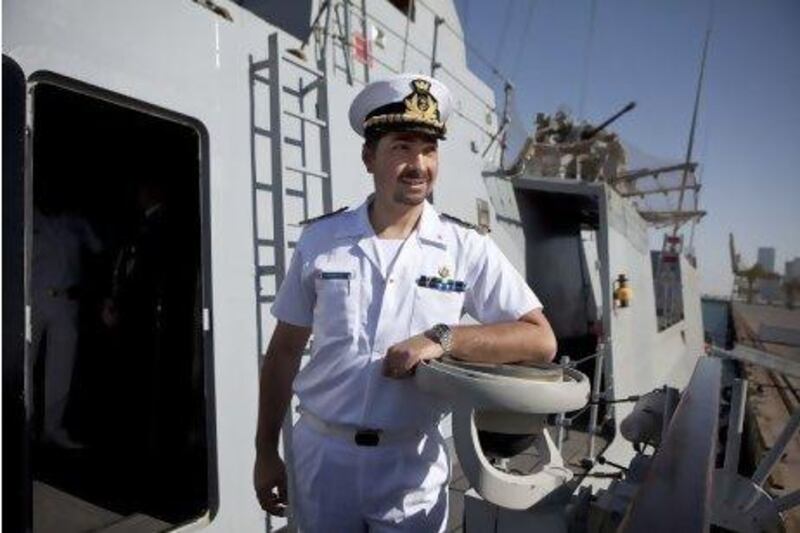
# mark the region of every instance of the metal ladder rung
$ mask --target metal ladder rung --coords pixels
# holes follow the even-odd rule
[[[329,177],[328,173],[312,170],[302,167],[286,166],[285,169],[291,171],[296,172],[302,174],[310,175],[325,179]]]
[[[269,130],[260,127],[254,126],[253,130],[255,134],[264,136],[268,137],[272,137],[272,132]]]
[[[288,241],[287,244],[288,248],[292,249],[296,248],[297,242],[298,241]]]
[[[283,86],[283,91],[288,94],[296,98],[303,98],[312,91],[319,89],[323,78],[319,78],[307,85],[305,85],[299,90],[293,87],[289,86]]]
[[[302,147],[303,146],[303,142],[301,140],[290,137],[286,136],[288,137],[284,137],[284,142],[287,144],[298,147]]]
[[[269,239],[257,238],[256,241],[257,245],[266,246],[275,246],[275,242],[273,239]]]
[[[262,295],[258,297],[259,304],[260,303],[271,303],[275,301],[275,295]]]
[[[274,265],[261,265],[257,267],[257,274],[260,275],[272,275],[276,274],[276,266]]]
[[[270,68],[272,62],[268,59],[258,61],[251,63],[250,69],[252,74],[253,73],[266,69]]]
[[[295,189],[287,188],[285,192],[289,196],[291,196],[299,198],[305,198],[306,194],[305,191]]]
[[[272,192],[273,188],[271,184],[263,183],[257,182],[259,183],[255,183],[254,187],[258,190],[264,190],[262,191]]]
[[[269,85],[271,84],[271,81],[267,78],[261,75],[253,73],[252,76],[253,79],[262,83]]]
[[[284,54],[282,56],[283,60],[294,65],[299,68],[315,76],[319,77],[323,77],[325,74],[315,68],[305,64],[300,60],[290,55]]]
[[[322,128],[327,128],[327,123],[317,118],[305,115],[288,110],[284,110],[284,114],[308,123],[314,124]]]
[[[296,98],[300,98],[304,95],[301,92],[293,88],[288,86],[284,86],[283,89],[284,92]]]

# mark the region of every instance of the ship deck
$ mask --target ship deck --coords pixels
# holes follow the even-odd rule
[[[800,408],[800,379],[775,372],[756,365],[744,363],[744,373],[749,382],[747,407],[748,437],[754,465],[772,447],[789,418],[790,413]],[[733,302],[732,310],[737,342],[757,348],[800,363],[800,346],[793,341],[800,333],[800,309],[789,309],[782,307]],[[800,434],[796,434],[786,449],[786,454],[772,472],[765,487],[772,496],[782,496],[800,488]],[[787,531],[800,531],[800,507],[786,513],[785,522]]]

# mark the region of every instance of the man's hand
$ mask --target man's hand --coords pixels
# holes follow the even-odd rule
[[[106,298],[103,303],[101,313],[101,317],[103,322],[107,327],[111,328],[116,327],[119,321],[119,314],[113,300],[109,298]]]
[[[424,334],[419,334],[392,346],[388,349],[383,363],[383,374],[388,377],[401,379],[413,375],[416,365],[423,361],[440,357],[443,353],[442,347]]]
[[[254,469],[254,485],[257,497],[262,508],[268,513],[275,516],[284,516],[287,503],[287,477],[284,463],[276,451],[274,452],[258,452]]]

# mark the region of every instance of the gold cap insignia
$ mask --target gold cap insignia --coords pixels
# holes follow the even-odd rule
[[[416,79],[411,82],[412,93],[404,99],[406,110],[405,115],[410,118],[416,120],[429,123],[438,123],[439,117],[438,102],[429,91],[431,85],[429,81],[422,79]]]
[[[440,267],[438,271],[438,275],[443,279],[446,279],[450,277],[450,272],[447,266],[446,265],[441,267]]]
[[[394,129],[399,130],[418,131],[433,135],[442,140],[447,129],[441,117],[446,118],[449,99],[446,88],[441,89],[445,98],[444,109],[440,109],[440,103],[431,91],[437,87],[435,81],[422,78],[405,78],[396,90],[392,85],[392,92],[387,91],[386,97],[391,96],[393,101],[387,102],[366,113],[367,117],[363,122],[363,131],[376,126],[386,131]],[[394,100],[397,94],[395,90],[403,91],[403,86],[410,86],[411,92],[400,100]]]

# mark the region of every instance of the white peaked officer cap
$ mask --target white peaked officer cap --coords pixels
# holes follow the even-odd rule
[[[355,98],[350,107],[349,117],[352,128],[362,137],[394,131],[408,131],[425,133],[443,139],[446,132],[446,123],[452,108],[452,98],[449,89],[438,80],[421,74],[404,73],[367,84]]]

